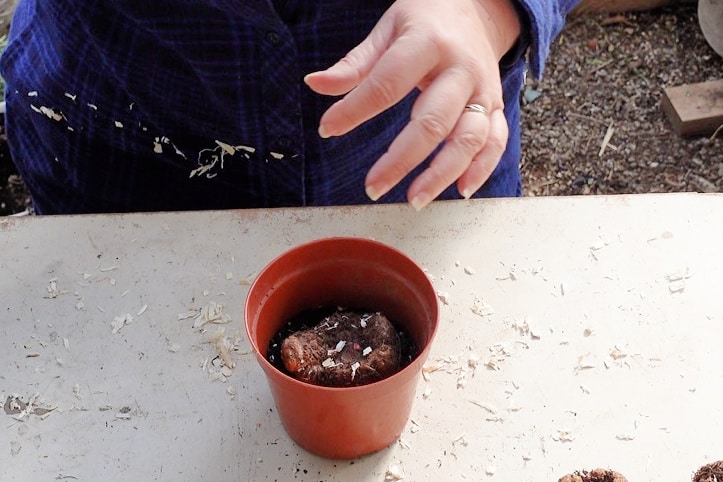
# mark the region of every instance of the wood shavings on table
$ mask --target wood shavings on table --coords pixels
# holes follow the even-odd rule
[[[49,279],[49,283],[46,290],[48,294],[43,298],[50,299],[54,299],[63,294],[67,294],[69,291],[58,289],[57,282],[57,278]]]
[[[668,287],[670,293],[679,293],[684,291],[686,287],[686,280],[690,278],[692,274],[688,266],[683,268],[675,271],[666,275],[666,278],[669,283]]]
[[[3,407],[6,414],[12,416],[16,421],[24,422],[28,420],[31,415],[36,415],[43,421],[52,412],[57,409],[57,405],[51,405],[47,407],[43,407],[38,401],[39,395],[35,393],[26,404],[18,395],[11,395],[7,397]]]
[[[563,430],[558,430],[557,434],[556,434],[551,437],[554,441],[558,442],[567,443],[574,441],[575,437],[571,430],[567,429],[561,429]]]
[[[445,305],[449,305],[450,303],[450,296],[448,292],[438,291],[436,292],[437,296],[440,301]]]
[[[255,278],[257,274],[258,273],[253,273],[238,281],[238,284],[244,286],[250,286]]]
[[[208,323],[215,324],[224,324],[229,323],[232,319],[230,315],[224,312],[224,305],[211,301],[210,301],[208,305],[204,306],[200,311],[194,322],[193,327],[195,329],[199,328]]]
[[[131,408],[128,406],[124,406],[119,409],[115,416],[116,419],[125,420],[130,420],[132,417],[131,412]]]
[[[116,334],[125,326],[133,322],[134,319],[132,315],[126,313],[115,317],[111,324],[112,330],[112,334]]]
[[[384,479],[385,482],[390,482],[399,481],[404,479],[404,473],[401,466],[397,464],[394,464],[389,466],[385,474]]]
[[[484,317],[492,315],[495,312],[493,307],[485,301],[478,298],[474,300],[474,301],[470,309],[473,313],[479,316]]]
[[[526,336],[530,336],[531,339],[536,340],[541,339],[541,335],[539,331],[531,327],[529,322],[525,319],[524,321],[520,322],[516,321],[512,323],[512,327],[518,331],[521,335]]]

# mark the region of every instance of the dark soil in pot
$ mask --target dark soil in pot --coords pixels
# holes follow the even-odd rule
[[[601,469],[595,469],[591,471],[584,470],[582,471],[577,471],[572,474],[569,474],[561,478],[558,482],[628,482],[624,476],[617,472],[611,470]]]
[[[293,377],[305,382],[328,387],[346,387],[363,385],[387,378],[407,366],[418,355],[418,350],[410,337],[383,314],[379,312],[361,309],[322,308],[303,312],[287,322],[271,341],[266,357],[276,368]]]

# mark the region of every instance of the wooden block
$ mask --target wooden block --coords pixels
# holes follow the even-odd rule
[[[712,135],[723,123],[723,79],[694,84],[688,84],[664,89],[662,100],[662,108],[670,120],[676,132],[681,136]]]

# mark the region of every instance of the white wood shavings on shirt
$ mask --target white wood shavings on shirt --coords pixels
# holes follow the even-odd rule
[[[234,155],[236,151],[236,149],[231,145],[218,140],[213,141],[227,153],[227,154]]]
[[[77,95],[75,95],[71,94],[67,92],[63,94],[65,95],[64,96],[70,99],[75,102]]]
[[[143,315],[148,308],[148,306],[149,305],[145,304],[138,310],[137,315],[138,316],[139,316]]]
[[[635,438],[633,435],[629,434],[617,434],[616,437],[617,440],[624,441],[631,441],[635,439]]]
[[[55,121],[59,121],[63,120],[63,115],[57,112],[51,108],[44,106],[37,107],[37,106],[31,104],[30,106],[33,111],[40,114],[44,115],[50,119]]]
[[[113,122],[116,128],[123,128],[124,126],[122,122],[117,120]]]
[[[464,269],[465,274],[469,275],[473,275],[475,274],[475,270],[473,267],[469,266],[465,266]]]

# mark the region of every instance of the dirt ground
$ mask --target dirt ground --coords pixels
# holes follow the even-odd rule
[[[528,78],[528,96],[532,93],[540,96],[523,108],[523,149],[522,170],[525,193],[529,196],[699,191],[704,192],[719,192],[723,190],[723,131],[715,137],[682,138],[676,135],[661,107],[663,88],[723,78],[723,61],[707,43],[700,30],[695,6],[680,6],[674,8],[635,13],[594,15],[570,19],[565,30],[552,49],[542,81],[537,84]],[[605,149],[601,152],[608,129],[613,132]]]
[[[570,19],[565,30],[553,46],[543,79],[538,82],[530,78],[525,92],[526,104],[523,109],[523,156],[521,165],[525,195],[532,196],[697,191],[702,192],[723,192],[723,132],[714,137],[682,138],[676,135],[661,108],[662,90],[667,87],[723,78],[723,61],[707,44],[700,30],[695,6],[678,6],[672,8],[621,14],[590,14]],[[0,136],[0,216],[20,212],[31,206],[29,197]]]

